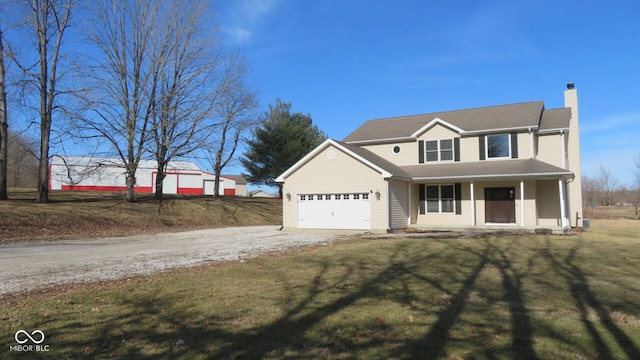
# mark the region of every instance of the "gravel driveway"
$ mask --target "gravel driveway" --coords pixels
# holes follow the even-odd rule
[[[19,243],[0,245],[0,294],[34,289],[58,284],[99,280],[114,279],[137,274],[146,274],[171,268],[191,266],[210,261],[227,261],[254,257],[264,253],[281,251],[305,245],[332,243],[337,235],[325,234],[293,233],[279,231],[277,226],[255,226],[212,229],[153,235],[142,235],[123,238],[110,238],[82,241],[55,241]]]

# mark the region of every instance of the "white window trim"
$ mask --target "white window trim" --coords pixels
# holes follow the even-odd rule
[[[494,134],[486,135],[484,141],[485,139],[485,159],[488,160],[500,160],[509,159],[512,157],[511,140],[511,133],[501,133],[497,134]],[[507,135],[508,137],[508,144],[509,152],[508,156],[500,157],[489,157],[488,151],[489,152],[488,140],[490,136],[496,136],[498,135]]]
[[[424,157],[425,163],[447,162],[454,162],[456,157],[455,148],[455,142],[454,138],[444,138],[446,139],[429,140],[425,140],[424,151]],[[438,160],[436,161],[428,161],[427,158],[428,158],[427,153],[427,142],[433,142],[431,141],[435,141],[437,145],[437,150]],[[442,140],[450,140],[451,142],[451,148],[452,156],[451,160],[442,160],[442,151],[441,144],[440,146]],[[435,150],[431,150],[432,153]]]
[[[455,188],[455,184],[424,184],[425,190],[424,188],[425,194],[425,215],[434,214],[438,214],[447,215],[456,214],[456,205]],[[444,186],[451,186],[453,189],[453,197],[451,198],[453,201],[453,206],[452,211],[448,212],[442,212],[442,193],[441,188]],[[438,212],[432,212],[428,211],[428,202],[429,198],[427,196],[427,186],[438,186]]]

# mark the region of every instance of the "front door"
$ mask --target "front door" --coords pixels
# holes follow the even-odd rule
[[[502,187],[500,188],[485,188],[485,223],[515,223],[515,187]]]

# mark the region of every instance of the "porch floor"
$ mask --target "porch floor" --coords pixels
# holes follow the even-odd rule
[[[424,225],[417,224],[413,224],[400,231],[410,233],[443,232],[461,232],[466,234],[483,233],[527,233],[544,232],[549,231],[553,234],[564,234],[570,229],[557,226],[527,226],[523,227],[513,224],[489,224],[477,225],[473,227],[460,227]]]

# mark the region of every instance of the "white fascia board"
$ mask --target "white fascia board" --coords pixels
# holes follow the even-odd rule
[[[331,139],[327,139],[320,145],[288,169],[282,174],[275,179],[275,182],[284,183],[286,177],[295,171],[310,159],[312,158],[322,151],[327,147],[331,145],[339,149],[357,160],[379,172],[380,172],[383,178],[391,178],[393,175],[385,170],[365,159],[346,148],[335,141]]]
[[[536,126],[531,126],[511,127],[507,128],[487,129],[479,130],[467,131],[463,134],[468,135],[480,134],[487,133],[485,134],[494,133],[500,133],[516,131],[531,130],[536,129],[538,128],[537,124]]]
[[[386,138],[380,139],[366,140],[362,140],[345,142],[345,143],[355,145],[372,144],[387,143],[391,143],[401,141],[412,141],[416,139],[412,137],[397,137],[395,138]]]
[[[380,172],[384,179],[385,178],[391,178],[393,175],[385,170],[376,165],[369,161],[363,158],[357,154],[349,150],[336,142],[332,140],[330,140],[332,145],[338,148],[351,156],[357,160],[379,172]]]
[[[439,124],[446,127],[451,129],[461,134],[467,133],[466,131],[448,122],[437,117],[431,121],[415,132],[411,135],[411,138],[415,138],[414,139],[418,137],[429,129],[437,124]]]
[[[570,178],[575,176],[574,173],[566,172],[568,173],[542,173],[520,174],[506,174],[472,175],[461,176],[447,177],[414,177],[412,181],[441,181],[445,180],[449,181],[460,180],[481,180],[502,179],[513,178],[511,179],[530,178],[556,178],[560,177],[565,178]]]
[[[568,127],[564,128],[556,128],[552,129],[538,130],[537,133],[539,134],[558,133],[567,132],[571,129]]]
[[[280,183],[284,183],[284,179],[310,159],[316,155],[320,152],[330,144],[332,143],[332,139],[326,139],[323,143],[319,145],[313,150],[293,165],[282,174],[275,179],[275,182]]]

